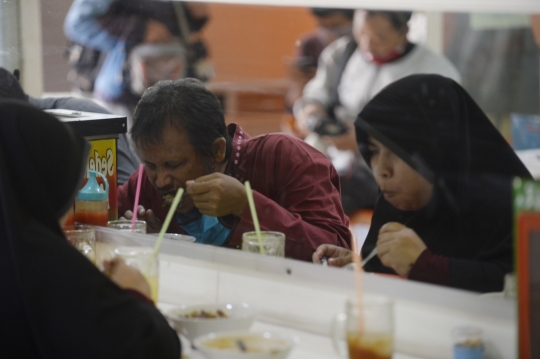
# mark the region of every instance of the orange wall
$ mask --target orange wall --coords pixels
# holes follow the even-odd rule
[[[208,45],[211,58],[216,70],[216,76],[212,81],[231,81],[262,78],[282,78],[287,76],[284,59],[293,55],[295,50],[295,42],[302,34],[315,28],[315,22],[308,8],[244,5],[216,4],[209,4],[210,20],[204,31],[204,36]]]

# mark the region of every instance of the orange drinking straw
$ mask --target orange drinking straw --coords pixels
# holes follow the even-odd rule
[[[364,332],[363,309],[363,304],[362,281],[362,272],[361,261],[359,253],[357,250],[357,237],[353,236],[351,241],[352,253],[353,260],[355,267],[354,271],[355,273],[355,284],[357,296],[358,314],[358,333],[362,334]]]
[[[139,168],[137,184],[135,197],[134,206],[132,217],[131,231],[134,231],[136,220],[137,222],[138,205],[140,196],[140,192],[142,179],[142,173],[144,165],[141,163],[139,166]]]

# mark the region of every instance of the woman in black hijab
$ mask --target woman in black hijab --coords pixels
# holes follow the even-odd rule
[[[365,271],[396,274],[415,280],[482,292],[502,291],[504,274],[513,271],[511,181],[514,176],[530,178],[530,174],[511,148],[482,111],[461,86],[449,79],[436,75],[413,75],[395,82],[384,89],[368,103],[355,122],[357,142],[361,153],[372,169],[381,191],[375,208],[370,230],[362,248],[364,258],[377,248],[378,254],[365,265]],[[327,246],[318,248],[313,257],[316,263],[323,256],[328,256],[330,265],[343,265],[350,261],[350,251]]]
[[[95,266],[69,244],[63,234],[58,222],[72,204],[82,179],[89,146],[84,140],[55,118],[30,105],[15,101],[0,101],[0,286],[2,293],[0,297],[0,358],[180,358],[180,348],[178,337],[152,303],[119,287],[138,289],[140,273],[130,272],[124,262],[115,262],[114,266],[109,265],[114,283],[97,270]]]

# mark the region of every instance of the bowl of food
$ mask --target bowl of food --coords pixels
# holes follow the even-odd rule
[[[179,334],[184,335],[187,339],[192,340],[199,336],[214,332],[237,330],[248,330],[254,321],[257,311],[246,303],[211,303],[213,304],[189,305],[184,305],[171,309],[165,314],[171,325]]]
[[[196,240],[196,238],[192,236],[182,234],[174,233],[165,233],[164,236],[165,239],[168,239],[181,241],[194,243]],[[150,235],[157,237],[159,236],[159,233],[153,233]]]
[[[228,332],[212,333],[198,337],[193,341],[194,347],[198,350],[208,359],[231,359],[235,358],[254,359],[283,359],[288,356],[294,344],[293,340],[284,336],[269,332],[230,331]]]

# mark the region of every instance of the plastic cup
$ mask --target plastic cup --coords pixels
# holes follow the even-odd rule
[[[379,359],[391,359],[394,350],[393,317],[393,303],[389,298],[382,296],[365,296],[362,305],[363,310],[362,319],[363,327],[361,331],[358,327],[359,319],[359,310],[356,301],[352,300],[347,301],[344,313],[337,314],[332,324],[333,341],[336,352],[345,358],[356,359],[370,358]],[[346,347],[340,344],[340,339],[345,339],[347,344]]]
[[[77,250],[95,264],[96,260],[95,235],[95,229],[93,226],[78,224],[71,226],[64,226],[63,231],[69,243],[74,246]]]
[[[480,328],[469,326],[460,327],[454,328],[451,333],[454,342],[453,359],[484,359],[484,346],[482,336],[482,332]]]
[[[131,247],[120,247],[115,249],[115,254],[126,262],[126,264],[134,268],[138,269],[148,282],[151,290],[151,298],[156,304],[158,300],[159,284],[159,262],[158,257],[153,255],[153,248],[149,247],[144,247],[135,246]]]
[[[284,257],[285,255],[285,235],[279,232],[265,231],[261,231],[262,241],[265,254],[269,256]],[[260,253],[260,247],[258,238],[255,232],[244,232],[242,239],[242,250],[245,251],[257,253]]]
[[[132,231],[131,229],[132,225],[132,221],[130,220],[116,220],[114,221],[109,221],[107,225],[108,228],[111,228],[122,231]],[[133,232],[136,233],[140,233],[145,234],[147,233],[147,229],[146,222],[144,221],[136,220]]]

